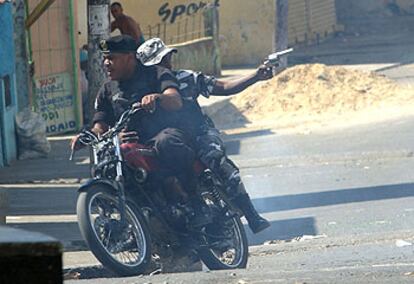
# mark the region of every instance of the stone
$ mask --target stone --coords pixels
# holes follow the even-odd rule
[[[0,273],[0,283],[29,283],[34,284],[47,283],[52,284],[59,283],[63,283],[62,264],[62,246],[58,241],[51,237],[38,233],[12,228],[5,226],[0,226],[0,269],[3,273]]]

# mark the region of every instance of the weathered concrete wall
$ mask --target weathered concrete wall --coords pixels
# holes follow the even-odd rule
[[[375,0],[366,0],[362,1],[358,0],[336,0],[336,6],[339,20],[365,16],[368,14],[381,14],[387,12],[387,6],[390,4],[396,4],[400,10],[401,13],[414,14],[414,0],[385,0],[381,1]]]
[[[143,31],[148,33],[148,26],[160,23],[165,19],[168,24],[168,29],[165,33],[176,33],[176,28],[175,23],[189,15],[200,14],[192,1],[175,0],[166,2],[157,0],[142,0],[139,5],[134,1],[120,1],[124,8],[124,12],[128,15],[133,16],[140,24]],[[207,74],[214,74],[216,69],[214,57],[215,57],[213,38],[209,37],[203,37],[196,40],[187,42],[183,44],[171,45],[180,51],[173,56],[173,64],[176,69],[189,69],[201,71]],[[79,39],[80,44],[87,42],[86,21],[87,8],[86,1],[76,0],[77,4],[78,25],[80,30]],[[180,11],[173,14],[174,9],[179,8],[184,2],[188,2],[184,14],[177,15]],[[204,28],[204,22],[200,22],[201,14],[194,26],[199,30]],[[198,2],[197,7],[201,6]],[[193,24],[190,20],[189,25]],[[184,26],[182,30],[184,33]]]
[[[47,135],[53,135],[73,131],[81,127],[79,113],[81,113],[81,103],[79,78],[75,80],[76,74],[79,74],[79,50],[72,51],[71,28],[70,1],[62,0],[56,0],[36,22],[30,27],[32,58],[34,62],[34,76],[35,86],[33,94],[33,100],[36,111],[40,113],[46,122],[47,128]],[[41,0],[28,0],[28,6],[31,11]],[[77,36],[74,36],[74,45],[78,47]]]
[[[35,79],[53,74],[57,74],[72,71],[72,59],[71,55],[69,22],[70,20],[68,15],[69,7],[69,1],[57,0],[48,9],[30,28],[33,60],[35,63]],[[33,9],[41,0],[29,0],[29,9]]]
[[[238,0],[226,0],[220,2],[220,44],[222,55],[222,61],[224,65],[258,64],[260,60],[264,59],[267,54],[271,53],[273,45],[275,14],[274,0],[262,0],[258,1]]]
[[[139,23],[142,31],[147,35],[151,26],[153,35],[156,31],[155,25],[166,23],[166,34],[171,35],[176,35],[177,31],[177,23],[181,22],[181,32],[184,32],[183,20],[192,16],[198,16],[201,14],[200,6],[203,6],[208,3],[214,2],[216,0],[205,0],[201,1],[189,0],[172,0],[168,1],[162,0],[122,0],[118,1],[121,3],[124,9],[124,13],[134,18]],[[78,12],[79,34],[79,41],[81,45],[87,43],[87,5],[85,0],[74,0],[77,2]],[[194,22],[189,20],[188,29],[192,29],[203,30],[204,24],[199,16],[198,19]],[[164,34],[164,26],[162,26],[161,34]],[[112,34],[118,34],[120,31],[116,31]],[[167,42],[166,38],[162,39]],[[171,40],[169,36],[167,40]]]
[[[153,26],[159,23],[167,25],[167,37],[162,39],[168,43],[171,37],[175,36],[178,30],[184,32],[183,25],[188,18],[190,27],[192,19],[201,13],[203,5],[210,3],[218,3],[220,18],[220,46],[223,65],[259,64],[262,59],[273,50],[275,22],[275,0],[262,0],[258,1],[246,0],[206,0],[202,1],[188,0],[139,0],[121,0],[125,13],[131,16],[139,22],[144,33],[148,33],[148,26]],[[335,30],[336,22],[335,5],[334,0],[289,0],[289,42],[292,44],[309,40],[313,41],[330,33]],[[86,42],[86,7],[81,8],[79,15],[81,37],[80,42]],[[198,30],[203,28],[202,20],[197,20]]]
[[[206,74],[215,74],[215,69],[214,56],[215,56],[213,39],[211,37],[207,37],[201,39],[190,42],[183,44],[173,45],[178,51],[173,57],[173,65],[175,69],[187,69],[201,71]]]

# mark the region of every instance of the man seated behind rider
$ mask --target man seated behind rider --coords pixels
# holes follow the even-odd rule
[[[254,72],[250,74],[233,79],[224,80],[205,75],[201,73],[188,70],[182,70],[174,71],[180,85],[180,91],[183,101],[183,107],[179,112],[182,128],[193,134],[196,141],[195,145],[198,156],[203,163],[226,182],[227,190],[228,195],[239,208],[245,216],[252,231],[256,234],[270,226],[269,222],[260,216],[255,209],[241,179],[239,169],[227,156],[225,152],[225,148],[219,132],[214,126],[209,118],[204,115],[199,104],[198,105],[197,99],[200,94],[206,97],[211,95],[224,96],[235,94],[242,91],[251,85],[261,80],[266,80],[273,77],[273,72],[272,68],[262,65]],[[171,60],[172,54],[178,51],[165,46],[161,39],[157,38],[153,38],[148,40],[137,49],[137,56],[145,66],[162,66],[172,70]],[[281,72],[284,69],[278,68],[275,73]]]
[[[113,126],[125,109],[135,103],[139,103],[148,113],[137,120],[131,120],[127,127],[130,135],[139,137],[140,142],[153,146],[162,165],[173,170],[182,177],[184,183],[193,166],[195,154],[184,132],[176,128],[174,112],[182,108],[182,102],[176,78],[168,69],[157,66],[145,67],[136,59],[137,44],[133,38],[127,35],[121,35],[112,37],[101,42],[100,48],[104,57],[104,64],[110,81],[104,83],[97,96],[95,104],[95,113],[92,121],[93,125],[92,130],[97,135],[101,134],[108,130],[109,126]],[[77,135],[71,142],[72,149],[80,148]]]

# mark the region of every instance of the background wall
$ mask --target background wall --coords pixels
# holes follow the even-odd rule
[[[0,63],[1,61],[0,68],[0,76],[3,76],[7,74],[14,73],[14,69],[15,61],[14,62],[15,55],[14,57],[13,22],[11,8],[11,4],[6,2],[7,3],[0,4]]]
[[[174,68],[181,69],[199,70],[205,73],[210,74],[217,74],[217,68],[215,63],[213,59],[216,55],[214,49],[214,45],[212,37],[208,37],[197,40],[181,44],[173,45],[171,46],[177,48],[178,52],[173,55],[172,61]]]
[[[15,126],[15,116],[17,109],[17,102],[15,90],[15,54],[13,34],[13,26],[12,7],[10,2],[6,2],[4,3],[0,3],[0,167],[6,165],[17,157]]]
[[[41,113],[47,124],[47,134],[58,134],[73,131],[81,127],[81,120],[80,115],[81,111],[79,86],[79,82],[77,77],[79,73],[79,55],[77,36],[72,34],[71,26],[74,25],[73,28],[76,34],[76,19],[72,19],[70,14],[71,6],[71,1],[65,0],[56,0],[47,10],[30,28],[32,61],[34,62],[34,103],[37,111]],[[29,11],[32,11],[41,0],[28,0]],[[76,4],[73,9],[76,11]]]
[[[220,43],[223,65],[232,65],[257,64],[268,54],[272,52],[273,46],[275,14],[275,0],[247,1],[249,0],[225,0],[220,2]]]
[[[228,66],[236,65],[257,64],[268,54],[273,50],[275,18],[275,0],[262,0],[258,1],[246,0],[204,0],[200,1],[190,0],[120,0],[126,14],[131,16],[139,22],[144,33],[148,34],[150,27],[153,34],[157,24],[167,25],[167,37],[162,39],[169,43],[171,35],[176,35],[178,29],[182,32],[187,17],[189,26],[195,25],[202,31],[203,25],[201,18],[196,18],[201,12],[201,7],[209,3],[216,3],[220,5],[219,11],[220,17],[220,41],[222,64]],[[289,42],[293,44],[306,41],[314,41],[330,34],[336,29],[336,14],[334,0],[289,0]],[[79,6],[80,43],[86,43],[86,1],[78,0]]]
[[[389,14],[389,9],[387,12],[387,5],[395,4],[399,7],[401,14],[414,14],[414,0],[381,0],[383,1],[375,0],[366,0],[362,1],[358,0],[336,0],[336,4],[338,11],[338,16],[340,19],[353,18],[363,17],[370,14]]]

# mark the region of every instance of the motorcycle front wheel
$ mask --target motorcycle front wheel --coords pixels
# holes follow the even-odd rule
[[[125,217],[121,220],[119,206],[119,202],[114,190],[108,186],[100,184],[91,185],[85,192],[80,192],[77,202],[77,212],[79,228],[91,251],[100,262],[108,269],[122,276],[127,276],[140,274],[144,273],[151,260],[151,240],[149,230],[145,220],[141,213],[133,203],[127,201],[125,204]]]

